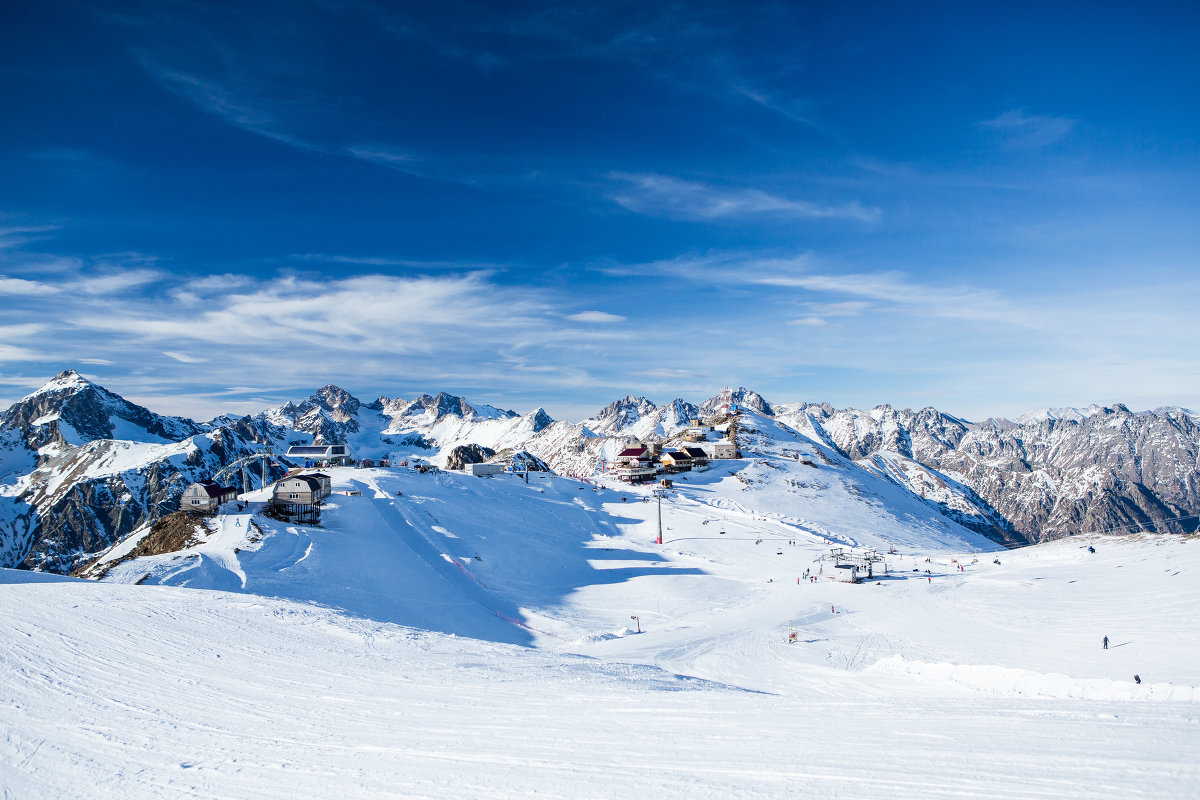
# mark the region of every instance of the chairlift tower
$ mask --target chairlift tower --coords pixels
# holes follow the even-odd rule
[[[660,488],[653,490],[653,494],[657,500],[658,532],[657,542],[656,543],[661,545],[663,543],[662,522],[662,516],[661,501],[667,494],[667,490]]]

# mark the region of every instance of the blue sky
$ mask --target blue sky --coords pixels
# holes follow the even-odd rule
[[[577,420],[626,392],[699,401],[726,384],[751,386],[773,400],[938,408],[973,419],[1089,402],[1200,407],[1200,213],[1200,14],[1189,4],[918,4],[814,3],[398,4],[364,0],[222,4],[171,2],[5,4],[0,19],[0,402],[8,404],[67,366],[157,410],[198,416],[259,409],[333,381],[365,399],[443,390],[522,411],[541,404],[554,416]]]

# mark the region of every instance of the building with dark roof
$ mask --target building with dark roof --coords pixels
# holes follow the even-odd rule
[[[222,504],[236,499],[238,491],[234,488],[222,486],[213,481],[201,481],[189,485],[184,491],[180,500],[180,510],[206,513],[215,511]]]

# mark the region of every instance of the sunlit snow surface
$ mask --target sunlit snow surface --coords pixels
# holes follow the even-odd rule
[[[331,498],[320,528],[280,524],[227,506],[205,542],[185,552],[122,562],[100,583],[0,571],[0,784],[9,796],[404,797],[1193,797],[1200,774],[1199,541],[1178,537],[1070,539],[1013,552],[991,552],[986,540],[893,503],[865,504],[814,467],[758,480],[752,464],[731,462],[687,479],[663,504],[664,545],[656,545],[657,507],[645,491],[561,479],[418,474],[403,470],[334,470],[335,487],[362,493]],[[829,546],[826,540],[896,550],[884,580],[857,585],[797,580]],[[804,504],[805,491],[820,492],[820,503]]]

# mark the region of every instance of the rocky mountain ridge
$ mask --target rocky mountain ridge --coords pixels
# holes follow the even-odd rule
[[[771,403],[751,389],[728,387],[696,406],[681,399],[659,406],[642,396],[626,395],[580,423],[553,420],[542,408],[520,415],[444,393],[407,399],[381,397],[366,404],[338,386],[326,385],[304,400],[243,417],[223,416],[205,423],[154,414],[69,371],[6,410],[0,420],[0,563],[62,572],[177,507],[181,489],[245,455],[268,448],[279,454],[291,444],[345,443],[357,457],[424,460],[444,466],[485,457],[531,459],[564,475],[594,475],[632,440],[676,442],[692,419],[727,418],[732,411],[764,428],[766,420],[813,446],[805,451],[844,459],[855,468],[903,488],[951,519],[1011,546],[1084,530],[1139,529],[1192,532],[1200,506],[1200,419],[1177,407],[1136,413],[1121,405],[1041,410],[1014,420],[994,419],[973,423],[933,409],[836,409],[826,403]],[[752,436],[746,435],[747,457],[777,457],[775,450],[755,455]]]

